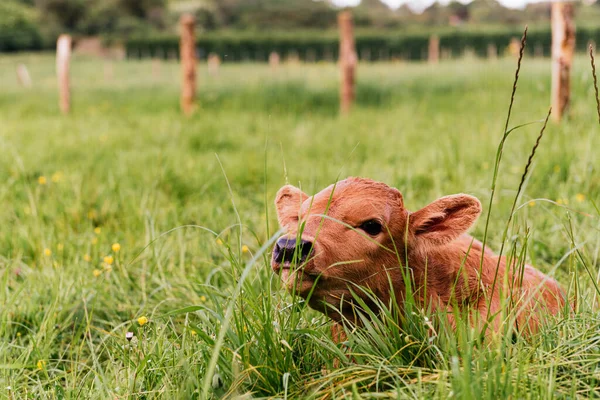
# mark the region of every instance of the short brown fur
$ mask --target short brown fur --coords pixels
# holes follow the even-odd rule
[[[502,324],[502,297],[506,297],[516,312],[516,329],[525,334],[536,332],[546,316],[558,314],[565,304],[565,296],[557,282],[529,265],[508,268],[505,256],[500,258],[466,233],[481,214],[481,204],[475,197],[463,194],[442,197],[422,209],[412,213],[405,209],[401,192],[382,183],[360,178],[349,178],[332,185],[310,198],[298,188],[288,185],[280,188],[275,201],[279,223],[286,232],[286,237],[296,239],[301,222],[305,225],[300,237],[313,243],[313,250],[307,261],[298,268],[280,265],[273,257],[272,266],[290,290],[304,298],[309,298],[309,306],[328,314],[335,322],[341,322],[343,316],[354,322],[355,311],[350,290],[367,301],[366,294],[357,289],[364,286],[386,304],[391,300],[390,286],[399,303],[405,298],[405,276],[411,276],[415,298],[431,310],[445,312],[451,325],[455,328],[454,309],[468,314],[473,325],[490,321],[487,333],[499,331]],[[370,220],[378,221],[384,228],[378,235],[370,235],[361,229],[361,224]]]

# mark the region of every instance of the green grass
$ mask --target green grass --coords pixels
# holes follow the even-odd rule
[[[502,137],[516,60],[504,59],[495,63],[473,60],[447,62],[435,67],[419,64],[361,65],[358,74],[358,105],[349,119],[337,117],[337,68],[332,65],[286,66],[275,72],[258,65],[224,65],[218,77],[210,77],[203,66],[199,74],[199,110],[191,119],[183,118],[178,111],[178,66],[166,62],[154,78],[152,62],[115,62],[113,77],[104,78],[104,61],[76,58],[72,64],[73,112],[67,117],[58,114],[53,57],[20,55],[0,58],[0,347],[0,395],[9,398],[194,398],[244,395],[287,398],[586,398],[600,395],[600,321],[597,290],[600,248],[600,138],[588,60],[578,58],[573,73],[573,103],[565,122],[548,126],[520,198],[508,237],[507,248],[558,279],[577,300],[577,312],[559,318],[530,341],[509,337],[481,344],[467,327],[429,338],[423,313],[415,308],[400,328],[391,309],[387,317],[351,334],[346,348],[330,341],[328,320],[285,293],[269,267],[268,243],[278,231],[272,203],[276,190],[288,181],[312,193],[348,175],[367,176],[400,188],[408,208],[415,210],[443,195],[465,191],[488,205],[497,145]],[[505,146],[488,234],[490,246],[498,250],[520,179],[541,122],[512,132]],[[511,126],[544,119],[549,105],[550,61],[524,59]],[[16,63],[27,63],[35,86],[27,91],[16,84]],[[220,334],[222,338],[215,376],[205,374]],[[483,238],[485,221],[481,219],[472,233]],[[115,258],[110,268],[103,260],[107,255]],[[129,330],[136,335],[130,343],[124,336]],[[141,327],[137,319],[143,316],[150,321]]]

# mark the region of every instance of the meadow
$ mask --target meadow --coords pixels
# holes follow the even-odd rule
[[[562,124],[548,124],[520,194],[516,191],[550,103],[550,60],[524,59],[509,128],[533,122],[512,132],[505,143],[492,210],[489,206],[497,148],[503,134],[516,63],[516,59],[447,61],[435,66],[419,63],[360,64],[358,72],[357,104],[350,117],[338,117],[338,69],[332,64],[285,65],[274,71],[264,64],[223,64],[218,76],[210,76],[202,64],[198,81],[198,109],[189,119],[179,113],[179,70],[176,62],[127,61],[108,63],[97,59],[75,57],[72,64],[73,110],[69,116],[59,115],[53,56],[21,54],[0,58],[0,397],[9,399],[42,398],[303,398],[326,399],[390,398],[483,399],[516,398],[587,398],[600,396],[600,317],[598,313],[600,236],[600,131],[588,58],[577,58],[572,77],[572,105]],[[335,345],[329,335],[330,321],[284,291],[269,265],[271,242],[279,234],[272,201],[278,188],[289,182],[311,194],[346,176],[363,176],[386,182],[402,191],[408,209],[417,210],[442,195],[465,192],[479,197],[485,209],[472,234],[481,239],[489,211],[488,243],[495,251],[501,247],[515,195],[517,207],[507,232],[505,253],[512,253],[556,277],[576,303],[576,311],[557,317],[536,336],[526,339],[508,334],[498,340],[481,343],[468,327],[429,336],[425,311],[414,309],[403,326],[381,321],[349,334],[348,343]],[[35,84],[28,90],[17,85],[15,67],[20,62],[27,64]]]

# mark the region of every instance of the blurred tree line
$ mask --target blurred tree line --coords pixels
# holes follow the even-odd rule
[[[505,8],[495,0],[474,0],[466,4],[453,0],[445,4],[435,3],[418,13],[413,11],[406,5],[392,10],[380,0],[361,0],[360,4],[353,9],[355,25],[360,27],[381,28],[401,28],[411,26],[427,27],[436,26],[474,26],[489,25],[522,27],[526,24],[540,24],[550,22],[550,1],[528,4],[524,9],[513,9]],[[227,28],[252,30],[275,29],[313,28],[317,29],[332,28],[336,27],[336,16],[339,9],[334,6],[333,0],[170,0],[170,8],[174,11],[185,11],[195,13],[201,26],[206,30]],[[578,22],[588,25],[596,25],[600,15],[600,3],[590,4],[591,0],[587,0],[587,5],[579,1],[576,6],[583,10],[577,14]]]
[[[119,39],[161,33],[173,34],[177,32],[177,19],[182,12],[191,12],[197,17],[199,30],[243,30],[247,31],[321,29],[335,28],[338,9],[333,5],[332,0],[0,0],[0,51],[39,48],[44,41],[50,46],[60,33],[66,32],[81,36],[100,35]],[[392,11],[379,0],[363,0],[353,11],[355,23],[358,27],[368,27],[373,29],[444,26],[470,26],[511,25],[521,27],[526,24],[548,23],[550,15],[549,3],[530,4],[523,10],[504,9],[496,0],[475,0],[467,4],[452,1],[444,6],[436,2],[421,13],[415,13],[405,6]],[[600,6],[578,3],[578,7],[585,7],[578,15],[578,22],[597,24],[600,17]]]
[[[24,10],[32,10],[36,15],[36,21],[40,29],[46,34],[55,35],[66,32],[85,35],[93,35],[107,33],[125,34],[147,30],[156,30],[165,29],[168,24],[168,0],[2,0],[2,2],[12,3],[13,8],[19,6]]]
[[[90,36],[99,35],[115,38],[125,38],[131,35],[140,35],[169,30],[174,24],[175,17],[170,13],[168,0],[0,0],[0,51],[31,50],[52,46],[60,33],[69,33],[79,36]]]

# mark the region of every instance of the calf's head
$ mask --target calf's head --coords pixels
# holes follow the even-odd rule
[[[476,198],[464,194],[442,197],[419,211],[412,213],[405,209],[401,192],[383,183],[361,178],[349,178],[328,187],[311,197],[291,185],[283,186],[277,194],[275,202],[279,222],[286,234],[277,240],[273,250],[271,266],[274,272],[278,273],[288,290],[309,300],[309,306],[327,313],[334,319],[339,320],[341,315],[334,311],[341,305],[342,314],[346,314],[344,305],[350,305],[353,297],[351,291],[369,302],[365,292],[359,288],[366,288],[384,302],[390,300],[390,283],[399,299],[404,289],[402,267],[406,265],[405,259],[425,259],[428,253],[455,240],[469,228],[477,218],[482,207]],[[419,266],[410,261],[411,274],[417,274]]]

